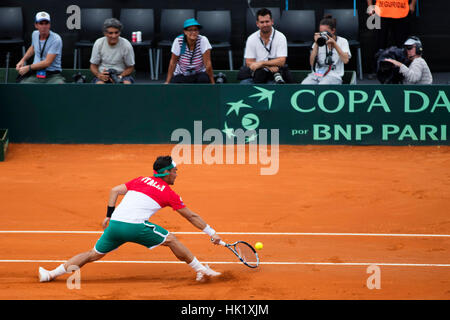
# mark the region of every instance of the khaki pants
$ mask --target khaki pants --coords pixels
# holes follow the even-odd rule
[[[21,81],[20,83],[29,84],[64,84],[65,82],[65,78],[60,74],[55,74],[47,75],[46,79],[37,78],[35,74],[32,74],[26,78]]]
[[[300,83],[303,84],[318,84],[327,85],[338,84],[342,84],[342,80],[339,76],[332,74],[328,74],[323,77],[318,76],[313,73],[311,73]]]

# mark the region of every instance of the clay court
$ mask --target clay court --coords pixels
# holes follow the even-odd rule
[[[0,162],[0,274],[0,299],[205,299],[256,299],[450,299],[450,147],[280,146],[279,174],[268,176],[260,176],[261,165],[179,165],[178,178],[173,189],[182,196],[187,206],[199,214],[216,229],[225,241],[245,240],[252,244],[259,240],[265,244],[260,252],[261,264],[257,269],[246,268],[227,248],[212,245],[207,237],[170,208],[165,208],[152,217],[152,221],[175,233],[198,258],[224,274],[208,283],[197,283],[193,271],[183,263],[178,262],[166,246],[150,250],[135,244],[126,244],[103,259],[81,269],[81,289],[68,289],[65,275],[50,283],[38,283],[38,266],[52,269],[75,254],[91,249],[102,233],[101,224],[104,218],[110,188],[139,176],[152,174],[152,163],[157,156],[171,153],[173,145],[53,145],[12,143],[9,147],[5,162]],[[366,271],[371,264],[380,267],[380,289],[368,289],[366,280],[372,275]]]

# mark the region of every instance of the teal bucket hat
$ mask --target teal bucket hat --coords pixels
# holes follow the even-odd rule
[[[190,19],[185,20],[183,27],[183,29],[185,29],[191,26],[198,26],[199,29],[203,28],[202,27],[198,21],[194,18],[190,18]]]

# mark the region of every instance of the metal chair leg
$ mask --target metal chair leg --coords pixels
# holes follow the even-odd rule
[[[76,69],[77,61],[77,50],[75,47],[74,52],[74,63],[73,67],[74,71]]]
[[[161,47],[160,52],[160,62],[159,69],[161,75],[163,71],[162,72],[163,66],[163,50]]]
[[[78,56],[78,69],[81,69],[82,66],[80,65],[82,64],[81,57],[81,48],[79,48],[78,50],[77,48]]]
[[[228,50],[229,58],[229,67],[232,72],[233,69],[233,63],[232,50]]]
[[[153,80],[154,80],[154,73],[153,56],[153,49],[151,48],[149,48],[149,55],[150,71],[150,79]]]
[[[358,64],[359,74],[360,80],[363,80],[363,76],[362,63],[361,53],[361,49],[362,48],[358,47]]]
[[[155,76],[155,80],[158,80],[159,78],[160,62],[161,49],[159,48],[158,47],[156,54],[156,58],[155,69],[156,67]]]
[[[3,83],[7,83],[8,81],[9,68],[10,52],[7,52],[6,57],[6,67],[5,78],[5,82]]]

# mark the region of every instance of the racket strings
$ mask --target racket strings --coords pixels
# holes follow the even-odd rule
[[[257,266],[259,261],[257,255],[253,250],[253,249],[246,244],[244,243],[238,243],[236,246],[236,250],[239,255],[243,260],[245,262],[250,265]]]

